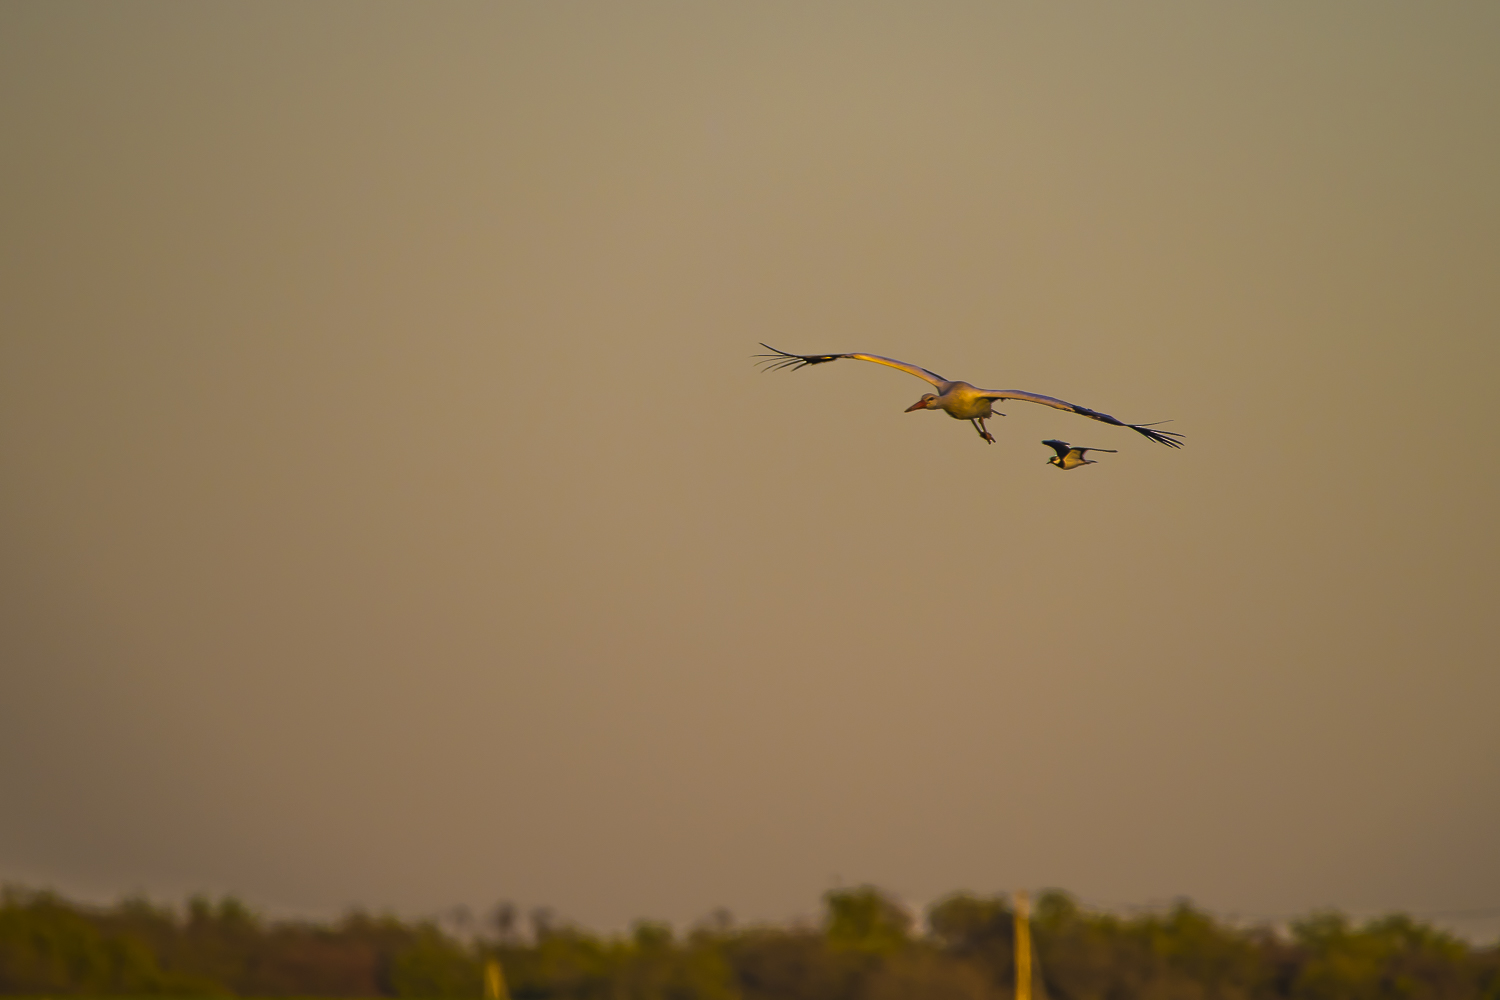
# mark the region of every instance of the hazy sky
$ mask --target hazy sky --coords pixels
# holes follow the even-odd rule
[[[1470,934],[1500,935],[1499,433],[1500,311],[1500,6],[1462,3],[631,2],[627,3],[12,3],[0,5],[0,877],[92,898],[232,891],[272,913],[328,915],[355,903],[413,914],[509,899],[603,928],[643,915],[686,923],[721,905],[750,920],[809,914],[829,886],[871,881],[918,903],[949,893],[1060,885],[1101,904],[1144,904],[1185,894],[1217,912],[1277,916],[1323,906],[1430,913]],[[940,413],[902,413],[928,386],[900,372],[851,361],[788,374],[754,369],[759,340],[794,351],[884,353],[989,387],[1036,390],[1188,435],[1180,453],[1069,414],[1017,402],[991,424],[996,446]],[[1048,436],[1120,451],[1071,474],[1046,466]]]

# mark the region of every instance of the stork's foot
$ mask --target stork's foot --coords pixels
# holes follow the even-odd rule
[[[996,439],[992,435],[987,432],[982,435],[986,442],[992,444],[996,442]]]

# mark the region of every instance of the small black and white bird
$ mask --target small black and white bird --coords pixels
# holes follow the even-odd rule
[[[796,369],[843,359],[863,360],[896,368],[925,380],[938,389],[938,393],[926,393],[905,412],[924,409],[942,410],[955,419],[970,421],[983,439],[992,444],[995,440],[985,427],[985,420],[993,416],[1005,416],[993,410],[994,401],[1006,399],[1038,403],[1118,426],[1127,427],[1158,443],[1174,448],[1182,447],[1179,433],[1154,429],[1155,424],[1128,424],[1110,415],[1048,396],[1017,390],[984,390],[964,381],[949,381],[919,366],[880,356],[858,353],[815,355],[796,355],[763,345],[773,354],[760,355],[767,370],[787,368]]]
[[[1055,450],[1057,456],[1047,459],[1047,463],[1058,467],[1064,470],[1071,470],[1087,464],[1097,464],[1096,461],[1083,459],[1084,454],[1091,451],[1117,453],[1116,449],[1107,449],[1075,447],[1064,441],[1052,439],[1041,442]]]

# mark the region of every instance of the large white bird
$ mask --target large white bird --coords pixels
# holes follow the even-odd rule
[[[1053,449],[1057,453],[1055,457],[1047,459],[1047,463],[1058,467],[1066,471],[1074,469],[1087,464],[1099,464],[1093,460],[1083,459],[1084,454],[1091,451],[1118,453],[1113,449],[1103,449],[1071,446],[1068,442],[1053,439],[1041,442]]]
[[[1180,433],[1155,430],[1155,424],[1128,424],[1110,415],[1048,396],[1017,390],[985,390],[963,381],[949,381],[919,366],[880,356],[858,353],[815,355],[798,355],[778,350],[762,343],[772,354],[760,355],[767,370],[786,368],[796,369],[843,359],[863,360],[896,368],[925,380],[938,389],[938,393],[927,393],[905,411],[910,412],[923,409],[942,410],[955,419],[970,421],[983,439],[991,444],[995,440],[985,427],[985,420],[993,416],[1005,416],[993,410],[994,400],[1010,399],[1038,403],[1118,426],[1127,427],[1156,442],[1175,448],[1182,446]]]

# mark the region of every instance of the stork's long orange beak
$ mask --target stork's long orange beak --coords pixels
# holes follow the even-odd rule
[[[904,412],[912,412],[917,410],[926,408],[926,400],[919,400],[918,402],[907,408]]]

